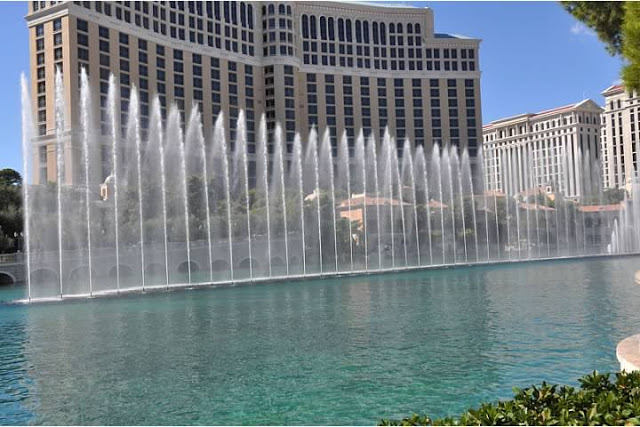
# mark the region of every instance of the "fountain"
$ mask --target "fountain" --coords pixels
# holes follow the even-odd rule
[[[483,192],[482,180],[473,167],[476,160],[467,150],[445,142],[435,142],[428,148],[403,140],[400,145],[387,129],[381,138],[359,132],[354,138],[311,130],[307,137],[297,134],[293,141],[286,141],[278,124],[268,133],[266,118],[261,119],[256,141],[248,141],[244,113],[240,113],[229,145],[222,113],[216,119],[211,136],[205,136],[198,103],[187,111],[187,121],[175,105],[169,106],[166,121],[158,98],[152,99],[149,124],[142,122],[137,90],[134,86],[122,121],[116,81],[111,75],[106,105],[108,126],[102,133],[91,113],[93,101],[86,74],[82,71],[80,98],[83,113],[80,119],[80,172],[77,178],[63,168],[70,153],[70,135],[65,125],[62,79],[59,72],[56,78],[56,122],[55,143],[57,184],[24,185],[26,244],[29,300],[95,296],[187,286],[234,283],[433,267],[437,266],[636,252],[640,247],[640,203],[640,186],[634,185],[630,197],[614,209],[585,209],[581,201],[560,196],[560,183],[554,184],[553,196],[542,190],[535,150],[508,153],[497,159],[503,164],[505,192]],[[586,171],[577,184],[603,205],[602,183],[589,171],[600,171],[599,160],[587,150],[577,159]],[[29,175],[33,128],[27,83],[22,79],[24,172]],[[516,162],[525,165],[523,177],[515,176]]]

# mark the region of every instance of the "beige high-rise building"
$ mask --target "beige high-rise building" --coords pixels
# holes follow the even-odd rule
[[[139,90],[142,129],[147,125],[151,100],[158,95],[164,111],[173,103],[187,116],[195,103],[202,113],[205,137],[209,138],[217,115],[224,113],[227,136],[232,138],[240,110],[246,111],[249,156],[255,152],[255,137],[261,114],[266,116],[269,133],[274,130],[276,121],[283,126],[289,154],[296,131],[305,137],[312,124],[322,132],[328,127],[335,143],[344,131],[349,136],[351,147],[359,130],[380,135],[388,125],[401,150],[404,138],[429,148],[434,141],[466,147],[474,160],[481,143],[479,40],[455,35],[435,33],[433,12],[430,8],[391,7],[366,4],[327,2],[170,2],[99,1],[83,2],[31,1],[27,18],[30,36],[32,95],[37,124],[35,182],[56,179],[54,84],[56,67],[62,69],[66,104],[65,178],[68,183],[78,181],[79,78],[81,67],[87,68],[95,106],[94,116],[101,118],[102,126],[98,133],[109,134],[106,109],[109,74],[113,73],[119,83],[122,108],[121,126],[126,126],[126,107],[134,84]],[[108,161],[104,161],[102,175],[91,178],[97,182],[110,174]],[[104,160],[110,156],[106,140],[100,154]]]
[[[606,188],[624,188],[629,189],[632,180],[638,171],[637,153],[638,154],[637,144],[640,137],[639,132],[640,99],[636,92],[628,93],[622,85],[613,85],[601,93],[605,98],[604,111],[602,115],[602,143],[601,147],[603,158],[603,182]]]
[[[601,107],[591,100],[585,100],[578,103],[536,113],[529,113],[493,121],[483,127],[483,146],[485,185],[488,190],[499,191],[509,194],[517,194],[526,190],[540,189],[548,193],[558,191],[566,197],[577,198],[588,193],[593,182],[593,174],[598,174],[598,161],[600,157]]]

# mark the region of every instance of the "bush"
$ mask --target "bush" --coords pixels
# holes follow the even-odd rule
[[[401,425],[405,426],[416,425],[640,425],[640,372],[624,373],[616,373],[614,383],[610,379],[610,374],[600,374],[595,371],[579,380],[581,386],[577,389],[570,386],[549,385],[543,382],[541,386],[532,386],[522,390],[514,387],[514,397],[510,400],[490,404],[484,403],[477,409],[469,409],[458,418],[432,419],[425,415],[414,414],[410,417],[399,420],[381,420],[380,425]]]

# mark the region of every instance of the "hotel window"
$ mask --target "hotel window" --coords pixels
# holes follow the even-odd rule
[[[61,18],[58,18],[53,20],[53,29],[54,31],[58,31],[62,30],[62,22]],[[78,20],[78,23],[80,23],[80,20]],[[85,23],[86,25],[86,20]],[[84,31],[86,31],[85,29]],[[80,27],[79,28],[80,30]]]
[[[79,19],[77,21],[77,30],[79,31],[88,32],[88,25],[87,21]],[[55,20],[54,23],[54,31],[56,31],[55,24]],[[59,29],[61,29],[61,24],[60,27]]]
[[[78,47],[78,59],[80,60],[89,61],[89,51],[86,49]]]
[[[77,34],[77,40],[79,45],[87,47],[89,46],[89,39],[87,34],[86,34],[81,33]],[[54,35],[54,45],[58,45],[62,44],[62,33],[58,33]]]
[[[313,125],[317,125],[318,121],[317,114],[317,96],[316,75],[314,74],[307,74],[307,97],[308,113],[309,127]]]

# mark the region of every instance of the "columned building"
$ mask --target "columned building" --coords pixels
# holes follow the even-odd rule
[[[289,154],[296,131],[305,138],[311,126],[330,131],[334,144],[345,131],[352,147],[359,130],[379,136],[387,126],[401,149],[405,138],[428,149],[435,142],[468,148],[474,161],[480,147],[481,118],[479,40],[435,32],[432,9],[331,2],[241,2],[31,1],[27,17],[31,55],[31,88],[38,135],[35,140],[34,182],[56,181],[54,86],[55,69],[62,69],[66,106],[65,181],[76,182],[78,178],[79,75],[82,68],[87,70],[95,104],[94,117],[101,117],[102,125],[97,134],[109,134],[106,107],[109,76],[113,73],[120,86],[121,125],[126,126],[126,107],[134,85],[139,90],[141,125],[146,128],[152,99],[158,95],[164,113],[174,102],[186,117],[194,104],[202,113],[205,138],[210,138],[216,118],[223,112],[227,137],[233,138],[240,110],[246,111],[249,160],[255,163],[255,138],[260,117],[265,114],[270,135],[278,122],[282,125]],[[98,183],[111,173],[107,159],[101,176],[91,177]],[[96,155],[108,159],[110,147],[106,142]]]
[[[629,189],[632,180],[638,171],[637,157],[638,153],[639,128],[640,100],[636,92],[629,92],[621,85],[613,85],[601,93],[605,98],[604,111],[602,115],[602,134],[603,180],[606,188],[622,188]]]
[[[533,189],[548,192],[559,192],[567,197],[576,198],[589,193],[594,182],[592,178],[599,173],[601,121],[600,116],[602,109],[593,100],[585,100],[578,103],[536,113],[529,113],[493,121],[483,127],[483,148],[485,183],[487,190],[498,191],[511,195]]]

